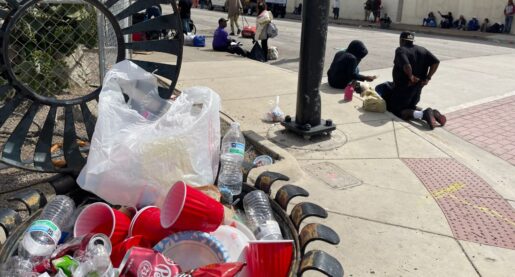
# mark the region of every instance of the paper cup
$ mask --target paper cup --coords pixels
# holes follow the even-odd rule
[[[293,241],[289,240],[278,240],[274,241],[251,241],[246,253],[247,269],[250,277],[271,276],[284,277],[288,276],[290,269],[293,256]]]
[[[211,232],[217,229],[222,222],[224,217],[224,212],[223,205],[219,202],[197,190],[187,185],[184,182],[180,181],[174,184],[169,191],[164,201],[161,211],[161,225],[166,229],[171,228],[177,231],[194,231]]]
[[[106,235],[110,238],[112,244],[115,245],[123,241],[127,237],[129,228],[131,221],[128,216],[104,203],[94,203],[86,207],[78,216],[74,228],[74,236],[77,237],[83,236],[90,233],[102,233]]]
[[[154,206],[149,206],[140,210],[134,217],[131,223],[129,230],[129,236],[133,236],[142,235],[143,237],[154,245],[169,235],[175,233],[171,228],[166,229],[161,226],[160,217],[161,212],[159,208]]]
[[[126,239],[122,242],[114,246],[110,257],[112,263],[115,268],[119,267],[119,266],[125,255],[131,248],[136,246],[146,248],[152,248],[153,244],[147,240],[141,235],[133,236]]]

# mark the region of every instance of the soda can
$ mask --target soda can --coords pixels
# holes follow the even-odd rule
[[[182,271],[179,266],[159,252],[152,249],[137,247],[133,247],[127,252],[120,265],[120,277],[152,277],[156,276],[167,277],[174,277]]]

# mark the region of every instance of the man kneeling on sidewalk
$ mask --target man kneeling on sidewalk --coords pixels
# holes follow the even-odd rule
[[[227,52],[233,54],[237,54],[245,57],[248,55],[248,51],[242,49],[234,39],[231,39],[225,29],[227,26],[227,20],[224,18],[220,18],[218,22],[219,27],[215,30],[214,35],[212,46],[215,51],[220,51]]]
[[[446,117],[436,110],[428,108],[423,111],[416,106],[420,100],[420,98],[423,87],[427,85],[438,68],[440,61],[429,51],[423,47],[419,46],[413,44],[414,38],[414,33],[410,32],[402,32],[400,36],[400,46],[396,49],[394,61],[394,66],[392,74],[394,82],[393,87],[393,91],[390,96],[383,97],[387,103],[387,109],[397,116],[405,120],[420,119],[425,121],[430,129],[434,129],[437,121],[442,127],[446,121]]]

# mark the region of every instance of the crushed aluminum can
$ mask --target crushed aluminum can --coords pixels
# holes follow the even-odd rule
[[[159,252],[152,249],[137,247],[133,247],[127,252],[120,265],[120,277],[152,277],[156,276],[165,277],[174,277],[181,272],[180,266]]]

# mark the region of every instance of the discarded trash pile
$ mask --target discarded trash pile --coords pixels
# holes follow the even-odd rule
[[[75,210],[73,200],[66,196],[57,196],[47,204],[39,218],[28,228],[19,244],[18,255],[13,257],[2,267],[1,276],[178,276],[286,276],[289,272],[293,254],[293,241],[283,240],[281,231],[272,214],[267,195],[263,192],[258,190],[248,193],[243,199],[244,213],[223,205],[211,196],[214,186],[207,194],[180,181],[173,184],[166,197],[162,207],[148,206],[137,211],[131,208],[115,209],[105,203],[98,202]]]
[[[79,207],[68,196],[58,195],[46,205],[41,214],[25,232],[18,245],[18,253],[0,267],[0,277],[35,276],[99,276],[103,277],[120,276],[288,276],[294,253],[293,241],[283,239],[280,226],[275,219],[266,193],[257,189],[242,195],[242,165],[246,142],[237,123],[233,123],[220,144],[219,96],[208,88],[195,88],[185,91],[172,102],[159,98],[155,77],[128,61],[114,65],[107,75],[100,95],[98,119],[91,144],[87,163],[76,181],[82,188],[97,195],[109,203],[99,202]],[[273,162],[270,157],[260,156],[256,163],[266,165]],[[214,186],[220,160],[222,165],[218,179],[218,188]],[[234,208],[240,200],[244,209]],[[113,205],[122,206],[116,210]]]

